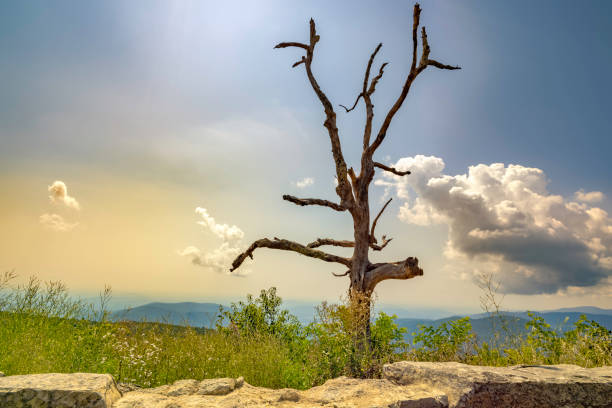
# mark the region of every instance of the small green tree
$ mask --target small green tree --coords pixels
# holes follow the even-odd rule
[[[453,321],[444,322],[437,327],[433,326],[419,325],[418,332],[414,333],[413,342],[414,346],[420,343],[421,347],[413,349],[413,353],[417,360],[428,361],[463,361],[466,357],[470,343],[474,336],[469,317],[466,317]]]

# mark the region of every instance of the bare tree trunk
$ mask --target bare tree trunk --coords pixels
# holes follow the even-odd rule
[[[387,62],[381,65],[376,76],[370,79],[371,68],[382,44],[378,45],[368,60],[362,88],[351,109],[341,105],[347,113],[355,109],[360,99],[364,100],[366,117],[359,176],[352,168],[348,168],[343,155],[333,106],[315,79],[312,68],[315,47],[319,40],[314,21],[310,19],[310,35],[308,43],[290,42],[279,43],[275,48],[298,48],[306,53],[292,67],[304,65],[307,77],[324,110],[325,118],[324,124],[330,139],[338,184],[336,190],[340,203],[314,198],[299,198],[284,194],[283,199],[300,206],[319,205],[341,212],[348,211],[352,216],[354,227],[354,241],[319,238],[306,246],[283,239],[259,239],[233,261],[231,271],[237,269],[247,257],[253,258],[253,253],[258,247],[292,251],[328,262],[339,263],[349,268],[346,272],[335,276],[350,276],[349,298],[354,317],[359,326],[355,333],[365,339],[363,346],[370,342],[370,310],[372,293],[379,282],[389,279],[410,279],[424,274],[415,257],[408,257],[402,261],[372,264],[368,257],[369,249],[380,251],[392,240],[383,235],[380,245],[375,236],[376,223],[390,201],[385,204],[371,224],[369,202],[369,187],[375,175],[375,168],[400,176],[410,175],[410,171],[402,171],[374,161],[373,156],[385,138],[390,124],[406,98],[414,79],[429,66],[447,70],[454,70],[460,67],[446,65],[429,58],[430,52],[425,26],[421,29],[422,50],[420,59],[417,58],[418,32],[421,7],[416,3],[413,14],[412,43],[413,50],[411,67],[400,94],[385,116],[373,142],[371,142],[374,112],[372,98],[378,82],[382,78]],[[354,248],[352,258],[346,258],[314,249],[326,245]]]

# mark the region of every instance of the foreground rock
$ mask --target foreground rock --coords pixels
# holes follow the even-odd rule
[[[0,407],[5,408],[39,407],[52,408],[71,408],[75,407],[84,408],[108,408],[121,397],[112,376],[105,374],[91,374],[78,373],[74,374],[42,374],[7,376],[0,378]]]
[[[91,374],[46,374],[0,377],[0,407],[5,408],[71,408],[75,407],[112,408],[210,408],[268,407],[387,408],[532,407],[564,407],[612,407],[612,367],[586,369],[569,365],[545,366],[520,366],[501,368],[472,366],[456,363],[434,363],[402,362],[384,366],[384,379],[361,380],[344,377],[329,380],[325,384],[303,391],[288,389],[276,390],[251,386],[242,379],[224,378],[199,380],[181,380],[169,385],[146,389],[127,384],[119,384],[120,393],[111,376]]]
[[[405,408],[442,408],[448,406],[447,399],[443,394],[434,392],[431,387],[419,386],[409,387],[396,385],[386,380],[362,380],[340,377],[326,382],[325,384],[305,391],[286,389],[275,390],[252,386],[239,379],[219,379],[199,381],[191,380],[180,380],[173,384],[151,389],[142,389],[127,393],[112,408],[149,408],[252,407],[331,407],[341,408],[345,407],[368,408],[382,407]],[[231,387],[233,383],[235,388],[226,393],[227,387]],[[216,390],[223,390],[222,394]]]
[[[457,363],[400,362],[384,366],[384,377],[398,385],[431,387],[441,391],[448,397],[449,406],[454,408],[471,407],[535,407],[540,408],[551,407],[612,407],[612,367],[603,367],[587,369],[572,365],[538,366],[515,366],[506,368],[474,366]]]

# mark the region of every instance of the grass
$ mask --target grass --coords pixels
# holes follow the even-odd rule
[[[556,333],[540,318],[532,316],[529,336],[522,339],[513,338],[493,345],[476,343],[467,318],[437,327],[421,327],[415,338],[417,346],[404,343],[405,329],[398,328],[392,316],[381,314],[372,322],[372,345],[367,349],[356,347],[351,331],[350,312],[347,306],[321,304],[316,322],[304,327],[284,309],[274,288],[262,292],[258,298],[247,296],[246,301],[234,304],[219,317],[216,328],[208,330],[158,323],[110,321],[106,307],[110,294],[109,288],[101,294],[99,306],[93,306],[71,298],[63,284],[56,282],[42,283],[33,277],[24,285],[11,285],[15,277],[11,272],[0,276],[0,370],[8,375],[50,372],[78,372],[111,373],[118,381],[152,387],[187,378],[196,379],[243,376],[250,384],[274,388],[287,387],[305,389],[340,375],[367,377],[380,377],[382,364],[401,360],[456,361],[481,365],[546,364],[569,363],[588,367],[612,364],[612,350],[610,332],[593,322],[579,320],[574,330],[561,334]]]

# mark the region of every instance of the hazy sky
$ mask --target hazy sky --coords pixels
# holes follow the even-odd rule
[[[285,252],[260,249],[237,277],[226,274],[232,257],[256,239],[275,236],[306,243],[319,237],[352,238],[351,216],[317,207],[298,207],[281,199],[282,194],[335,199],[333,164],[321,106],[308,83],[302,66],[290,68],[302,55],[295,49],[272,50],[280,41],[308,41],[308,19],[314,17],[320,37],[312,69],[334,105],[352,103],[359,90],[368,57],[378,42],[384,42],[376,63],[390,63],[374,97],[376,126],[399,93],[410,64],[412,3],[396,1],[239,2],[197,1],[33,1],[0,3],[0,271],[14,269],[20,276],[63,281],[76,293],[96,292],[109,283],[117,294],[135,294],[160,299],[208,301],[240,297],[274,285],[286,299],[337,300],[348,287],[348,279],[331,276],[342,267]],[[505,308],[536,309],[589,305],[612,308],[612,164],[612,121],[610,97],[612,93],[612,3],[605,1],[423,1],[421,21],[427,27],[432,58],[463,67],[460,71],[427,70],[416,81],[375,159],[414,172],[403,179],[378,174],[371,189],[371,210],[376,213],[386,197],[395,197],[376,230],[394,238],[382,254],[373,254],[372,259],[394,261],[417,255],[426,275],[407,281],[385,281],[377,287],[379,301],[410,307],[438,307],[460,311],[478,309],[480,293],[473,276],[490,271],[501,284]],[[337,108],[339,129],[347,162],[358,168],[364,112],[362,105],[348,114]]]

